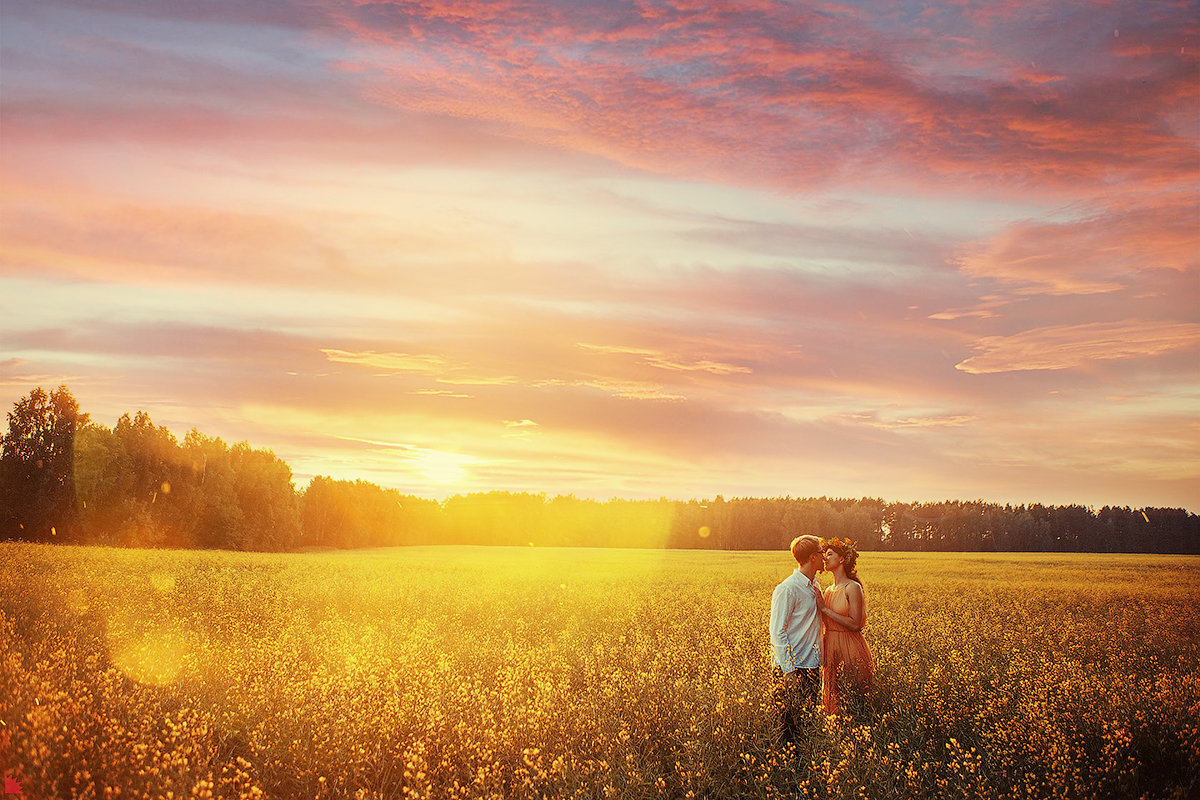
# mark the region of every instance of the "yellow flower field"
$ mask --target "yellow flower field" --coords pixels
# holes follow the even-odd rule
[[[25,798],[294,797],[419,798],[608,797],[813,798],[1189,798],[1200,790],[1200,557],[1150,556],[868,553],[859,561],[870,611],[867,637],[877,660],[877,690],[841,718],[811,717],[808,742],[794,759],[776,748],[767,627],[770,591],[791,569],[789,553],[446,547],[287,555],[137,550],[4,544],[0,546],[0,769],[23,783]]]

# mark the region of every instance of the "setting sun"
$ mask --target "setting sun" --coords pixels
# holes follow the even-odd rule
[[[474,458],[446,452],[430,451],[420,451],[415,454],[413,461],[415,468],[427,478],[437,484],[448,487],[461,486],[467,481],[469,474],[467,466],[475,462]]]

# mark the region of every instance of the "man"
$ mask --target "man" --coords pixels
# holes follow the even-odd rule
[[[769,629],[776,675],[778,682],[774,692],[774,698],[781,715],[783,743],[795,743],[799,727],[799,716],[802,706],[816,702],[820,688],[821,642],[821,617],[818,606],[819,585],[814,578],[825,566],[819,538],[806,534],[793,540],[790,549],[798,565],[794,572],[776,587],[772,596]]]

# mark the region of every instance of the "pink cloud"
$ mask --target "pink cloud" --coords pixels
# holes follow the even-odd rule
[[[1125,288],[1138,273],[1156,270],[1186,272],[1200,270],[1200,202],[1193,192],[1172,192],[1126,199],[1119,197],[1108,199],[1109,207],[1084,218],[1058,222],[1040,221],[1016,222],[989,240],[964,249],[956,261],[968,275],[991,278],[1016,287],[1021,293],[1083,294],[1110,292]]]
[[[666,2],[498,3],[453,2],[281,4],[268,13],[228,3],[152,8],[117,1],[89,4],[89,13],[218,24],[281,57],[252,63],[225,63],[197,51],[137,40],[120,25],[65,43],[70,61],[18,47],[5,62],[33,76],[60,70],[77,84],[50,104],[38,82],[6,84],[5,123],[7,140],[147,141],[329,159],[386,161],[523,157],[556,161],[571,152],[657,172],[797,191],[834,180],[981,181],[1013,191],[1033,184],[1061,188],[1081,181],[1097,188],[1117,175],[1140,180],[1197,174],[1195,150],[1185,124],[1197,104],[1196,24],[1184,6],[1119,2],[1082,12],[1069,4],[999,3],[986,7],[931,6],[918,16],[902,5],[866,10],[844,5],[802,7],[779,3],[699,4]]]
[[[325,281],[315,275],[323,272],[337,256],[333,247],[321,244],[304,224],[274,216],[179,205],[167,208],[132,205],[85,205],[75,196],[39,208],[27,203],[21,208],[7,208],[0,226],[0,271],[12,274],[57,274],[99,280],[129,281],[149,284],[196,280],[250,279],[255,282]]]
[[[1044,10],[1027,32],[1020,29],[1020,6],[983,22],[1014,38],[1000,40],[987,28],[978,36],[1009,57],[992,65],[993,77],[956,78],[951,61],[935,76],[911,69],[883,25],[832,9],[812,13],[769,3],[732,7],[600,3],[569,9],[553,5],[429,3],[355,10],[331,5],[331,19],[373,49],[348,64],[372,82],[371,96],[394,106],[509,124],[514,135],[594,153],[643,168],[794,188],[850,167],[862,169],[884,149],[898,150],[911,170],[1009,180],[1096,181],[1116,170],[1132,175],[1147,175],[1146,163],[1194,171],[1191,144],[1164,126],[1163,109],[1195,101],[1195,61],[1187,53],[1163,56],[1183,20],[1167,13],[1142,24],[1141,37],[1160,42],[1155,62],[1133,76],[1115,70],[1116,61],[1145,61],[1141,52],[1106,51],[1107,41],[1090,39],[1094,58],[1072,72],[1069,60],[1050,71],[1029,66],[1022,33],[1047,35],[1057,14],[1068,27],[1088,24],[1065,8]],[[923,32],[911,28],[899,42],[916,51],[967,24],[944,13]],[[1107,59],[1115,68],[1094,78],[1094,62]]]
[[[1200,323],[1161,323],[1126,320],[1114,323],[1091,323],[1076,325],[1043,327],[1008,336],[991,336],[980,339],[974,346],[978,354],[959,363],[955,368],[973,374],[983,374],[1038,370],[1062,370],[1078,368],[1095,361],[1116,360],[1151,357],[1176,350],[1189,350],[1200,345]]]

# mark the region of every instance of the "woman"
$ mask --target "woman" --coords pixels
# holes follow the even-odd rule
[[[848,691],[861,692],[872,685],[874,668],[871,654],[862,632],[866,619],[866,606],[864,590],[856,574],[857,551],[853,542],[834,539],[822,541],[827,570],[833,574],[834,582],[825,591],[818,602],[825,624],[825,629],[822,646],[823,703],[828,714],[838,713],[839,697]]]

